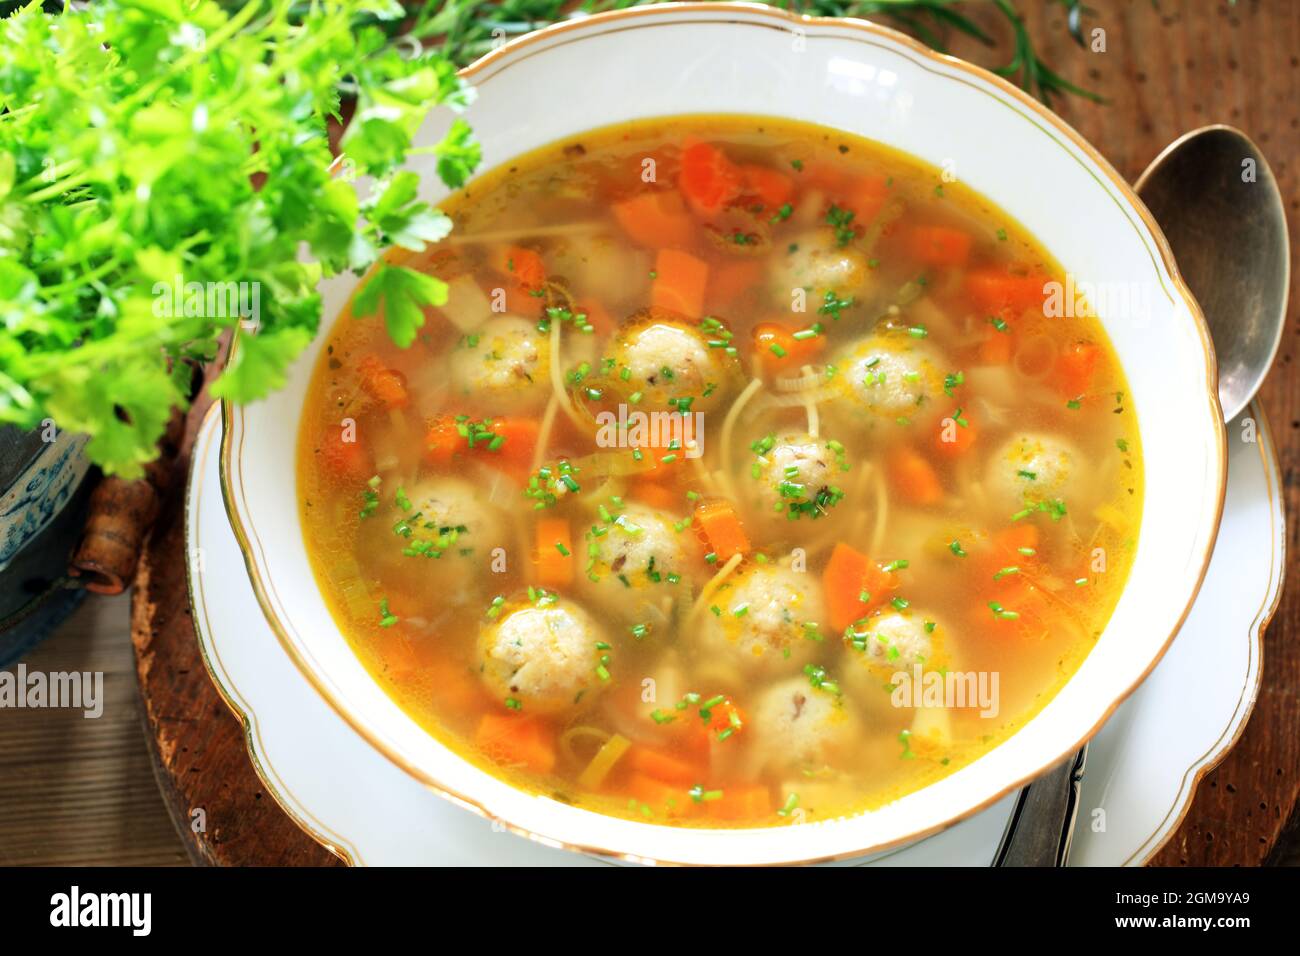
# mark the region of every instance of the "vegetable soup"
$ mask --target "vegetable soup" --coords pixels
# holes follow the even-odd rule
[[[1046,704],[1092,649],[1124,588],[1140,520],[1141,462],[1136,420],[1121,368],[1098,320],[1060,297],[1065,273],[1017,223],[948,174],[881,145],[814,125],[749,117],[697,116],[619,124],[545,147],[485,174],[442,206],[455,225],[448,238],[399,262],[446,285],[447,297],[404,348],[394,344],[379,314],[339,319],[311,382],[298,452],[302,526],[316,576],[337,622],[376,679],[432,735],[513,785],[596,811],[669,825],[747,827],[826,819],[869,810],[947,775],[1004,741]],[[374,311],[363,288],[352,312]]]

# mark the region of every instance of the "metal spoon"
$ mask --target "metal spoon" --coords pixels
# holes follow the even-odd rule
[[[1276,355],[1285,323],[1290,275],[1290,251],[1283,204],[1274,176],[1261,152],[1243,132],[1229,126],[1214,125],[1187,132],[1159,153],[1136,182],[1135,189],[1165,233],[1182,274],[1204,312],[1215,348],[1219,373],[1219,395],[1225,422],[1234,419],[1256,394]],[[1087,746],[1021,790],[994,860],[994,866],[1064,866],[1069,855]]]
[[[1272,172],[1261,152],[1245,134],[1231,126],[1213,125],[1191,131],[1173,142],[1151,162],[1134,187],[1166,235],[1180,270],[1205,314],[1217,356],[1220,400],[1226,422],[1234,419],[1256,394],[1277,353],[1285,322],[1290,276],[1290,250],[1283,202]]]

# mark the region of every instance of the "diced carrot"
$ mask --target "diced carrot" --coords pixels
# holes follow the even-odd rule
[[[522,765],[535,772],[544,774],[552,771],[556,762],[556,736],[553,728],[535,718],[512,713],[487,712],[481,717],[475,736],[475,745],[487,756],[497,762],[510,765]]]
[[[914,449],[908,446],[900,446],[891,452],[887,460],[887,473],[896,491],[907,502],[920,505],[932,505],[941,501],[944,494],[943,486],[933,466]]]
[[[434,467],[447,468],[463,455],[474,454],[483,462],[518,480],[523,480],[528,476],[539,431],[539,423],[532,418],[512,417],[488,420],[487,428],[493,437],[477,437],[472,449],[466,436],[460,432],[463,424],[453,414],[445,413],[431,419],[425,434],[425,460]]]
[[[877,175],[872,175],[854,179],[851,183],[844,201],[855,214],[854,224],[864,227],[872,222],[883,207],[889,195],[889,187],[885,178]]]
[[[740,194],[744,185],[742,172],[720,148],[707,143],[693,143],[682,151],[679,187],[688,204],[698,213],[709,214],[716,213]]]
[[[632,770],[662,782],[680,784],[688,787],[699,781],[702,773],[702,768],[671,754],[639,744],[634,744],[624,759],[627,766]]]
[[[762,366],[769,372],[787,371],[798,368],[813,361],[822,350],[825,340],[823,336],[817,335],[800,339],[795,337],[795,331],[777,322],[764,322],[755,326],[753,332],[756,356]]]
[[[466,665],[447,659],[444,650],[427,660],[421,660],[421,672],[428,678],[432,698],[443,711],[449,713],[465,713],[483,705],[487,696],[484,686],[475,673]]]
[[[776,209],[790,201],[794,193],[794,185],[790,177],[770,167],[756,164],[748,164],[740,167],[746,193],[754,195],[768,209]]]
[[[695,521],[719,563],[727,561],[736,554],[744,554],[750,550],[750,541],[738,516],[731,503],[720,499],[713,499],[696,506]]]
[[[849,545],[842,542],[836,544],[822,576],[824,596],[831,626],[838,633],[885,602],[888,594],[896,585],[894,573],[885,570],[865,555]]]
[[[599,301],[591,300],[580,305],[576,311],[586,315],[588,324],[592,326],[595,334],[607,334],[614,331],[616,324],[605,307]]]
[[[1037,549],[1039,543],[1040,535],[1038,527],[1032,524],[1022,522],[1011,526],[996,533],[992,537],[992,542],[995,548],[1007,555],[1015,553],[1022,548]]]
[[[1007,365],[1011,360],[1014,349],[1014,339],[1013,334],[1009,328],[1001,331],[991,326],[979,348],[980,365]]]
[[[671,443],[652,444],[648,442],[641,444],[632,439],[630,446],[642,456],[639,460],[645,469],[641,474],[642,478],[648,481],[662,482],[679,474],[687,462],[686,453],[682,448],[670,448]],[[691,442],[701,442],[702,436],[696,434],[695,417],[689,415],[682,418],[682,445],[687,448]]]
[[[704,313],[704,300],[709,272],[708,264],[689,253],[674,249],[664,248],[657,253],[652,292],[652,305],[657,308],[671,309],[692,318],[700,318]]]
[[[686,711],[687,715],[657,728],[659,732],[670,744],[672,752],[681,760],[697,769],[698,779],[705,779],[711,763],[713,735],[702,721],[690,718],[692,712]]]
[[[683,495],[669,486],[649,478],[641,478],[633,482],[629,490],[630,497],[660,511],[671,512],[679,509],[683,503]]]
[[[541,288],[546,278],[546,271],[540,254],[533,250],[518,246],[511,245],[504,248],[498,255],[497,265],[499,270],[514,280],[522,289],[530,291]]]
[[[373,473],[370,455],[356,440],[345,441],[342,429],[337,426],[329,425],[322,439],[319,450],[320,457],[327,469],[337,477],[351,481],[363,481],[369,478]]]
[[[708,287],[708,302],[713,310],[722,311],[731,305],[745,293],[759,285],[764,279],[764,266],[761,261],[750,258],[728,260],[714,269],[710,276]]]
[[[386,367],[377,356],[367,355],[359,361],[357,368],[358,376],[361,386],[369,395],[388,409],[405,408],[410,403],[403,376],[399,373]]]
[[[1003,268],[990,267],[972,271],[965,277],[964,288],[966,295],[976,309],[988,315],[999,315],[1013,317],[1027,309],[1042,307],[1046,298],[1044,287],[1049,278],[1041,274],[1020,274],[1012,273]]]
[[[773,809],[769,787],[762,785],[728,785],[721,788],[722,796],[718,799],[706,801],[702,804],[708,817],[719,820],[734,821],[760,821],[773,815]]]
[[[904,232],[904,245],[907,253],[925,265],[937,267],[963,266],[967,263],[972,245],[972,237],[964,231],[949,227],[932,225],[928,226],[915,226]]]
[[[555,517],[540,517],[536,524],[536,557],[538,581],[542,586],[557,588],[566,586],[573,582],[575,565],[570,527],[567,519]]]
[[[940,421],[936,436],[935,449],[942,455],[955,458],[960,456],[969,450],[976,440],[978,432],[968,415],[963,413],[964,426],[949,415]]]
[[[698,806],[689,794],[689,786],[673,786],[641,773],[634,772],[627,777],[626,792],[637,801],[646,805],[654,813],[674,817],[683,817],[695,815],[698,811]]]
[[[1077,341],[1066,346],[1057,360],[1055,372],[1055,381],[1059,391],[1068,400],[1074,400],[1084,395],[1091,389],[1093,378],[1100,355],[1100,351],[1096,344],[1086,341]]]
[[[675,190],[658,190],[638,195],[630,199],[612,205],[612,210],[616,221],[633,242],[649,248],[682,247],[691,245],[696,234],[696,226],[684,204],[680,193]]]
[[[490,429],[493,434],[504,439],[495,452],[491,450],[491,442],[477,442],[474,451],[483,453],[483,461],[519,481],[525,480],[529,473],[540,428],[537,419],[521,417],[492,419]]]
[[[440,414],[429,422],[425,437],[425,460],[436,467],[445,467],[451,464],[458,451],[462,451],[467,447],[464,439],[459,433],[454,417],[448,414]]]
[[[408,636],[399,628],[382,628],[373,641],[373,645],[382,665],[384,671],[390,678],[399,679],[412,673],[419,667],[420,661]]]
[[[976,574],[985,581],[981,587],[989,599],[994,599],[1008,609],[1022,615],[1039,614],[1046,610],[1046,603],[1041,593],[1024,572],[1033,570],[1037,563],[1036,554],[1024,554],[1021,549],[1037,552],[1040,539],[1039,529],[1031,523],[1023,521],[993,533],[990,537],[989,547],[974,557]],[[1039,622],[1027,621],[1026,626],[1032,628]],[[1014,572],[1005,572],[1010,568],[1017,568]],[[985,614],[990,613],[985,605]]]
[[[745,713],[729,698],[709,709],[710,717],[708,728],[716,734],[731,730],[733,736],[742,731],[745,725]]]

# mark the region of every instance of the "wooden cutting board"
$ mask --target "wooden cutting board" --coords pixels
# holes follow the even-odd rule
[[[1217,121],[1245,129],[1265,151],[1282,188],[1292,231],[1300,217],[1300,98],[1300,5],[1281,0],[1237,4],[1191,0],[1156,4],[1089,0],[1096,12],[1084,27],[1104,30],[1105,52],[1080,49],[1068,36],[1060,6],[1023,0],[1027,22],[1042,57],[1058,71],[1108,98],[1104,106],[1073,98],[1055,105],[1131,181],[1164,146],[1186,130]],[[202,399],[189,416],[185,449],[176,465],[178,473],[141,561],[133,604],[133,633],[145,722],[162,792],[192,857],[198,862],[235,865],[338,864],[338,860],[297,828],[262,786],[249,761],[241,727],[214,689],[199,657],[185,585],[182,501],[189,448],[208,401]],[[1296,810],[1300,777],[1300,599],[1293,579],[1265,636],[1263,676],[1256,707],[1236,747],[1219,766],[1204,776],[1180,829],[1154,859],[1156,865],[1252,865],[1297,855],[1287,840],[1278,845]],[[1261,398],[1273,427],[1281,461],[1288,522],[1288,551],[1299,554],[1295,516],[1300,514],[1300,365],[1294,361],[1300,333],[1292,311],[1278,358]],[[954,41],[956,54],[985,65],[997,65],[1010,40],[1009,31],[993,13],[976,10],[976,17],[1000,43],[995,51],[962,37]],[[196,810],[202,810],[205,830],[195,830]],[[1300,262],[1293,262],[1293,282],[1300,282]]]

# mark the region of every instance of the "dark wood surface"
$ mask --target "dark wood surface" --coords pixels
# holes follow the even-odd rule
[[[1027,20],[1047,62],[1109,100],[1100,106],[1073,98],[1058,105],[1058,112],[1106,155],[1119,172],[1132,182],[1165,145],[1187,130],[1213,123],[1227,123],[1242,129],[1260,146],[1275,173],[1285,201],[1293,252],[1290,312],[1276,364],[1260,395],[1278,446],[1288,522],[1287,551],[1299,555],[1296,518],[1300,513],[1300,333],[1296,228],[1300,220],[1300,4],[1286,0],[1242,0],[1232,7],[1224,0],[1162,0],[1158,4],[1132,0],[1088,0],[1095,12],[1084,24],[1106,30],[1106,53],[1082,50],[1069,38],[1058,6],[1034,3]],[[1181,828],[1153,860],[1156,865],[1251,865],[1267,862],[1300,862],[1293,832],[1300,786],[1300,585],[1292,574],[1264,640],[1263,675],[1256,706],[1240,741],[1219,766],[1204,776]],[[988,53],[964,45],[956,52],[987,64]]]
[[[245,745],[243,726],[216,691],[201,660],[192,621],[186,582],[183,503],[185,479],[194,436],[210,401],[202,396],[188,416],[186,439],[175,467],[176,475],[141,559],[133,594],[131,627],[144,722],[156,778],[171,817],[192,860],[207,865],[329,865],[341,862],[307,835],[284,814],[253,769]]]
[[[1105,53],[1080,49],[1068,35],[1060,6],[1021,0],[1041,56],[1059,72],[1108,98],[1100,106],[1073,97],[1055,105],[1131,181],[1167,143],[1189,129],[1219,121],[1243,128],[1264,150],[1281,185],[1293,236],[1300,207],[1300,3],[1277,0],[1159,2],[1088,0],[1095,12],[1083,25],[1105,30]],[[184,484],[178,480],[144,556],[134,602],[133,631],[146,724],[163,794],[194,860],[224,864],[320,864],[338,862],[282,814],[250,766],[240,726],[214,690],[198,657],[185,588],[180,495]],[[1300,862],[1293,825],[1300,785],[1300,589],[1292,579],[1265,637],[1264,672],[1256,707],[1238,744],[1220,765],[1205,775],[1179,831],[1152,861],[1159,865],[1254,865],[1267,862]],[[1293,288],[1291,312],[1277,364],[1261,394],[1280,454],[1288,521],[1287,552],[1300,555],[1295,516],[1300,513],[1300,376],[1297,371],[1300,341]],[[994,50],[962,39],[953,51],[984,66],[1003,62],[1011,34],[994,13],[979,11],[976,16],[1000,42]],[[206,810],[207,832],[194,833],[190,817],[195,807]]]

